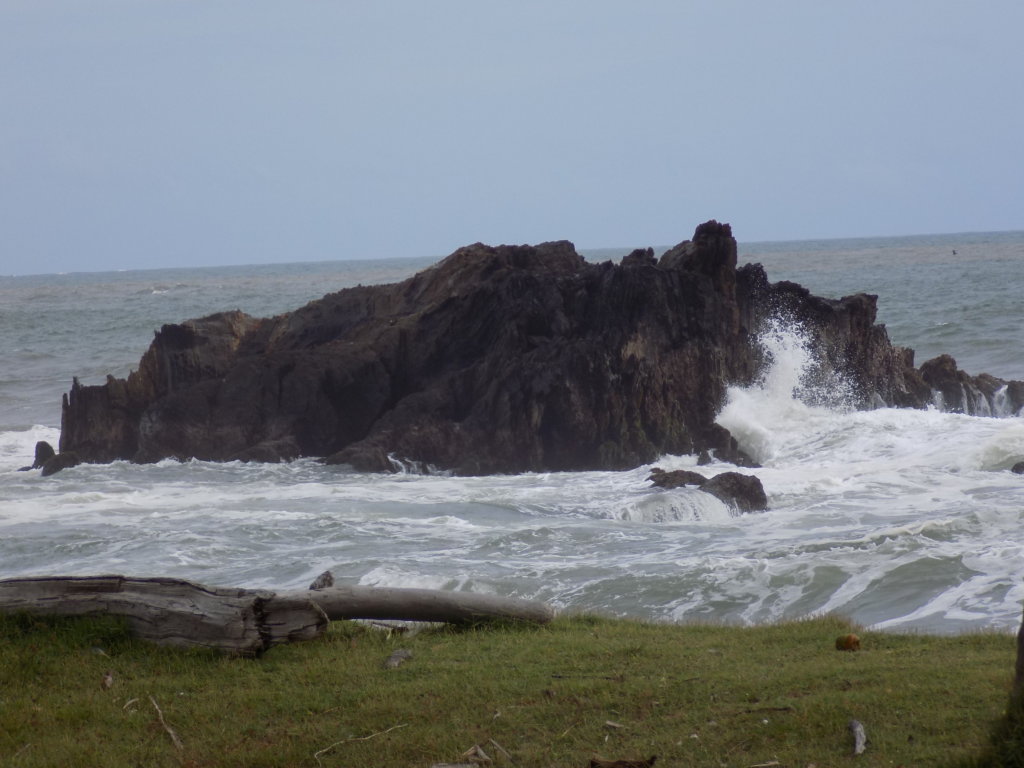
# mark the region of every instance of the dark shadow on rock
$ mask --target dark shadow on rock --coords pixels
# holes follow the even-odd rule
[[[233,455],[227,459],[233,461],[272,463],[279,463],[292,461],[300,456],[299,448],[294,439],[290,438],[286,438],[278,440],[266,440]]]
[[[62,452],[53,456],[43,464],[41,474],[43,476],[49,476],[68,468],[76,466],[82,462],[77,453],[73,452]]]

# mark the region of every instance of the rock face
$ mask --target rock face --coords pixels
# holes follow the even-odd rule
[[[913,365],[913,352],[891,346],[884,328],[875,324],[875,296],[859,295],[837,300],[820,299],[793,283],[770,284],[760,264],[737,268],[736,247],[729,225],[710,221],[657,261],[651,249],[634,251],[620,263],[587,264],[565,240],[533,246],[467,246],[402,283],[345,289],[284,315],[261,320],[236,311],[162,327],[130,377],[86,387],[75,381],[63,404],[60,449],[88,462],[155,461],[166,457],[266,461],[312,455],[370,471],[393,469],[393,458],[465,473],[631,468],[667,453],[713,452],[719,460],[746,461],[730,434],[714,421],[730,383],[750,384],[762,369],[763,353],[753,339],[764,320],[782,312],[803,323],[821,347],[821,376],[841,374],[853,387],[860,404],[924,405],[932,400],[932,389]]]

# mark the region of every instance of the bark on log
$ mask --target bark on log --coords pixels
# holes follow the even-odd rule
[[[0,613],[25,612],[58,615],[108,614],[125,617],[134,635],[162,645],[211,648],[243,655],[257,655],[277,644],[316,637],[325,631],[330,619],[385,619],[463,623],[497,618],[547,623],[555,616],[552,608],[544,603],[470,593],[415,589],[344,587],[279,592],[208,586],[173,578],[134,578],[116,575],[101,576],[20,578],[0,580]]]
[[[277,644],[316,637],[324,632],[329,622],[327,616],[310,598],[309,593],[276,594],[270,591],[212,587],[172,578],[133,578],[115,575],[85,577],[49,577],[0,580],[0,613],[24,612],[60,615],[108,614],[125,617],[134,635],[159,644],[181,647],[206,647],[243,655],[256,655]]]
[[[464,623],[490,619],[509,619],[539,623],[549,623],[554,617],[554,610],[546,603],[473,593],[420,589],[349,586],[335,586],[311,591],[284,592],[280,595],[296,599],[303,595],[314,600],[330,619],[373,619]]]
[[[1024,620],[1018,630],[1017,639],[1017,652],[1015,668],[1014,693],[1018,695],[1024,692]]]

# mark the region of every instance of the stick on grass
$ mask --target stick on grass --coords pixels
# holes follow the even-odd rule
[[[150,694],[149,698],[157,713],[159,721],[162,726],[168,734],[173,744],[179,753],[183,752],[183,745],[180,739],[174,730],[169,726],[164,717],[162,711],[154,698]]]
[[[345,743],[359,741],[366,741],[400,728],[407,727],[408,724],[400,724],[391,727],[383,731],[376,732],[367,736],[361,737],[353,737],[341,740],[334,743],[315,753],[314,756],[318,765],[322,765],[319,757],[335,747]]]
[[[510,754],[497,742],[493,739],[489,739],[489,743],[495,747],[498,751],[502,753],[509,762],[515,764]]]

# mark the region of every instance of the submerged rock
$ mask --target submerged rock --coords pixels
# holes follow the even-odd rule
[[[698,486],[702,485],[707,481],[706,477],[696,472],[688,470],[680,470],[666,471],[658,467],[653,467],[648,479],[652,482],[654,486],[666,489],[673,489],[689,485]]]
[[[1011,472],[1018,474],[1024,474],[1024,461],[1018,462],[1011,467]]]
[[[317,576],[307,589],[313,590],[317,590],[331,587],[335,584],[333,574],[330,570],[326,570]]]
[[[841,377],[856,405],[926,405],[933,391],[913,366],[913,352],[890,345],[884,326],[875,325],[875,297],[861,294],[836,300],[815,297],[794,283],[770,284],[760,264],[738,266],[730,225],[709,221],[658,260],[651,249],[639,249],[619,263],[588,264],[566,240],[533,246],[470,245],[401,283],[344,289],[287,314],[259,320],[236,310],[162,327],[134,373],[93,387],[75,382],[63,401],[60,449],[91,463],[125,459],[284,460],[311,455],[362,470],[386,471],[411,462],[464,474],[507,472],[632,468],[666,454],[709,453],[722,461],[751,464],[728,431],[714,422],[729,385],[753,383],[766,358],[755,337],[768,319],[782,315],[802,325],[819,354],[814,376],[826,383]]]
[[[709,479],[700,486],[700,490],[711,494],[718,498],[725,503],[735,507],[741,512],[765,511],[768,507],[768,500],[760,479],[752,475],[747,475],[735,472],[724,472]]]
[[[75,451],[63,451],[53,456],[44,463],[41,469],[41,476],[49,476],[68,468],[76,466],[82,462],[80,457]]]
[[[762,511],[768,509],[767,496],[758,477],[734,472],[725,472],[710,478],[689,470],[679,470],[667,471],[654,466],[648,479],[657,487],[668,490],[692,486],[709,493],[742,512]]]

